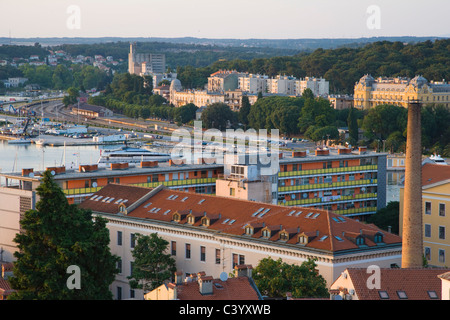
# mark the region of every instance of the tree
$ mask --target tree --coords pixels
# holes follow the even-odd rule
[[[314,260],[309,259],[300,265],[288,264],[282,261],[281,258],[274,260],[270,257],[260,260],[258,266],[254,269],[253,278],[260,292],[270,297],[285,297],[287,292],[291,292],[293,297],[300,298],[306,297],[310,298],[325,297],[329,295],[326,285],[326,281],[322,276],[318,274]]]
[[[349,141],[352,146],[356,145],[359,139],[358,138],[358,130],[357,117],[354,110],[353,105],[349,110],[347,121],[348,128],[349,132]]]
[[[399,201],[390,201],[386,207],[378,210],[375,214],[370,216],[367,221],[368,223],[372,223],[381,229],[388,230],[391,226],[391,232],[395,234],[399,233]]]
[[[47,300],[112,299],[112,294],[108,287],[114,280],[117,271],[116,266],[118,259],[110,253],[109,244],[109,232],[106,226],[106,220],[101,217],[93,217],[91,211],[78,208],[75,204],[69,205],[64,193],[54,180],[49,170],[43,173],[42,183],[37,189],[37,193],[40,199],[36,205],[36,209],[27,211],[20,222],[22,232],[16,235],[15,241],[19,250],[13,254],[16,258],[13,271],[14,275],[10,280],[12,287],[16,291],[8,298],[17,300],[28,299]],[[75,266],[79,268],[79,289],[68,287],[69,278],[68,266]]]
[[[309,88],[307,88],[303,91],[302,96],[305,100],[308,99],[314,99],[314,95],[312,90]]]
[[[229,122],[233,122],[235,118],[233,112],[227,104],[218,102],[220,103],[214,103],[210,105],[202,112],[201,119],[206,129],[207,128],[216,128],[223,132],[227,127]]]
[[[243,94],[241,102],[241,106],[239,110],[238,116],[239,122],[243,124],[245,128],[247,127],[249,123],[248,116],[250,112],[251,108],[251,107],[248,96]]]
[[[175,120],[180,124],[184,124],[189,122],[190,121],[195,119],[196,115],[196,111],[198,108],[193,103],[189,103],[189,104],[184,105],[175,109]]]
[[[135,289],[143,289],[146,293],[156,288],[166,280],[171,278],[171,277],[176,270],[175,261],[166,251],[169,243],[165,240],[159,237],[156,233],[153,233],[148,236],[139,234],[135,235],[136,244],[133,250],[132,255],[134,259],[131,276],[127,277],[130,279],[130,286]]]
[[[69,95],[64,96],[63,100],[62,101],[65,106],[72,105],[76,103],[77,103],[77,99],[80,95],[79,91],[78,89],[74,87],[71,87],[67,90],[68,94]]]

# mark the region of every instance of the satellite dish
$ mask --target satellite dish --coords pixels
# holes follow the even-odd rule
[[[34,173],[32,172],[30,173],[29,174],[28,176],[31,178],[34,178]]]
[[[225,281],[223,282],[227,281],[228,277],[228,274],[226,272],[222,272],[219,277],[221,281]]]
[[[52,169],[51,173],[54,177],[55,174],[55,171],[53,170]]]
[[[92,187],[96,188],[97,187],[97,183],[95,182],[93,182],[92,185]]]

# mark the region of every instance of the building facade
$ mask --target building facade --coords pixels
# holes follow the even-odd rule
[[[381,104],[391,104],[399,106],[408,107],[409,101],[418,101],[424,105],[429,104],[442,104],[446,106],[450,106],[450,84],[444,81],[440,82],[430,82],[422,76],[417,76],[411,79],[398,77],[392,78],[380,77],[376,79],[366,73],[354,86],[354,106],[361,109],[369,109]]]
[[[446,165],[426,164],[422,168],[422,202],[423,242],[424,257],[429,265],[439,267],[444,267],[449,266],[450,244],[450,238],[449,234],[450,226],[450,221],[448,217],[450,213],[450,166]],[[404,195],[404,187],[400,188],[400,228],[402,228]]]
[[[323,209],[332,210],[336,213],[365,220],[365,216],[374,214],[379,209],[385,207],[386,201],[386,154],[382,153],[369,152],[363,146],[356,151],[346,148],[333,149],[329,148],[315,150],[314,154],[305,151],[301,152],[293,152],[291,157],[280,158],[280,170],[278,176],[278,204],[289,206],[304,206]]]
[[[127,278],[130,274],[133,259],[132,252],[134,244],[133,240],[136,233],[147,235],[155,232],[169,243],[168,251],[176,261],[177,270],[185,274],[192,274],[202,270],[208,275],[217,278],[222,272],[231,273],[237,265],[248,264],[256,266],[261,259],[268,257],[279,258],[290,264],[299,264],[310,259],[316,259],[317,269],[327,282],[328,286],[349,266],[364,267],[375,264],[383,268],[387,268],[398,265],[401,260],[401,238],[380,230],[372,225],[367,225],[352,219],[344,218],[325,210],[279,206],[265,203],[175,191],[160,187],[142,192],[139,201],[128,201],[124,204],[116,203],[116,199],[123,201],[130,195],[141,192],[126,190],[135,187],[110,184],[83,202],[80,206],[106,218],[111,240],[110,244],[111,252],[120,257],[120,272],[112,286],[112,291],[115,295],[120,292],[123,298],[128,298],[128,291],[138,299],[143,296],[143,292],[131,292]]]
[[[166,63],[164,54],[138,53],[136,51],[136,44],[131,42],[130,47],[130,51],[128,57],[128,72],[131,74],[141,75],[142,74],[148,75],[153,74],[161,74],[165,73],[166,69]]]

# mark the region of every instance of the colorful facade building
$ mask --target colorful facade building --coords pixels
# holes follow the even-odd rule
[[[424,256],[428,264],[432,266],[443,267],[449,266],[450,244],[450,221],[448,217],[450,214],[450,166],[434,164],[426,164],[422,166],[422,200],[423,210],[422,214],[423,230],[423,242]],[[400,228],[402,228],[403,214],[404,188],[400,188]]]
[[[346,148],[316,150],[314,155],[303,152],[293,152],[291,157],[280,159],[280,170],[278,176],[278,205],[301,206],[330,210],[336,213],[365,220],[365,216],[373,214],[379,209],[383,208],[386,203],[386,153],[368,152],[366,148],[361,147],[356,151]]]
[[[430,82],[422,76],[417,76],[411,79],[407,78],[392,78],[380,77],[375,79],[370,75],[366,74],[354,85],[354,107],[361,109],[369,109],[381,104],[391,104],[399,106],[408,107],[409,101],[419,101],[423,104],[442,104],[446,106],[450,106],[450,84],[444,81],[439,82],[433,81]]]

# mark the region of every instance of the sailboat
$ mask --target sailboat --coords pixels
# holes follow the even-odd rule
[[[44,139],[40,137],[41,133],[41,128],[43,124],[43,108],[42,110],[41,123],[39,127],[39,134],[38,137],[40,138],[34,141],[37,147],[38,146],[43,146],[45,145],[45,141]],[[41,102],[41,108],[42,106],[42,100]]]

